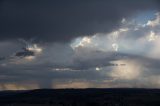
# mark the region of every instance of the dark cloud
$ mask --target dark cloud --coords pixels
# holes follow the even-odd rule
[[[25,50],[23,51],[18,52],[14,55],[20,57],[35,56],[35,53],[33,51]]]
[[[112,82],[106,83],[103,84],[110,84],[110,87],[115,87],[113,86],[122,87],[149,87],[152,83],[152,82],[143,81],[144,78],[148,79],[148,81],[150,81],[150,76],[153,75],[155,76],[155,74],[159,75],[159,70],[158,72],[159,66],[159,60],[148,58],[141,56],[125,54],[122,54],[128,56],[127,59],[135,60],[142,63],[145,67],[150,68],[156,68],[153,70],[145,70],[145,74],[144,74],[136,79],[131,80],[127,80],[119,79],[115,81],[114,80],[112,81],[113,77],[109,76],[109,72],[113,71],[112,70],[112,68],[117,67],[117,66],[109,67],[106,65],[104,63],[105,60],[101,61],[103,70],[99,71],[96,71],[95,68],[97,65],[96,63],[95,66],[91,66],[90,67],[90,63],[87,64],[89,65],[87,68],[84,66],[84,62],[79,69],[80,70],[67,70],[63,71],[61,70],[57,71],[51,68],[55,66],[53,65],[47,65],[43,64],[43,65],[38,64],[38,66],[37,66],[33,64],[32,65],[24,64],[10,65],[6,67],[2,66],[0,66],[0,74],[1,72],[0,79],[0,84],[15,83],[17,84],[24,83],[27,81],[36,82],[36,84],[38,84],[40,88],[51,88],[54,84],[61,82],[61,81],[65,83],[65,82],[74,81],[80,81],[78,80],[86,81],[92,83],[94,83],[95,87],[99,87],[99,86],[104,83],[102,82],[107,80]],[[70,66],[69,68],[74,68],[74,66]],[[59,68],[64,68],[62,67],[56,67]],[[100,84],[100,85],[95,86],[97,85],[95,84]],[[149,77],[149,78],[146,78],[146,76]],[[121,66],[119,66],[119,67],[123,67]],[[81,68],[84,67],[84,69]],[[126,66],[128,65],[127,63]],[[134,83],[137,82],[136,84]],[[155,84],[154,87],[156,86]]]
[[[47,0],[44,1],[40,0],[30,0],[26,1],[16,0],[13,1],[9,0],[0,0],[0,37],[1,35],[0,44],[0,90],[2,85],[13,83],[17,84],[35,82],[41,88],[45,87],[50,88],[60,83],[65,84],[77,82],[85,82],[95,85],[91,87],[101,87],[105,85],[109,87],[148,87],[152,84],[155,88],[159,84],[160,74],[159,69],[160,63],[158,46],[159,37],[155,37],[152,42],[147,40],[151,31],[155,31],[155,35],[159,35],[159,25],[153,28],[152,26],[148,26],[145,22],[143,27],[136,23],[132,22],[133,19],[142,12],[147,11],[158,10],[159,1],[155,0],[133,0],[135,1],[127,0],[114,0],[110,1],[106,0],[54,0],[51,1]],[[95,34],[94,36],[88,37],[85,39],[78,38],[76,37],[87,35],[90,34]],[[28,46],[33,49],[40,48],[41,52],[27,50]],[[114,49],[113,44],[118,44],[118,50]],[[122,18],[127,18],[125,23],[121,23]],[[114,32],[118,34],[117,39],[114,35]],[[45,41],[38,43],[34,40]],[[68,43],[73,38],[77,38]],[[26,58],[30,56],[35,58]],[[27,49],[22,50],[23,47]],[[127,27],[128,29],[123,32]],[[112,32],[107,34],[106,32]],[[18,58],[23,57],[25,58]]]
[[[0,61],[3,60],[5,60],[5,57],[0,57]]]
[[[120,22],[123,17],[127,17],[141,11],[151,9],[155,9],[159,6],[159,2],[156,0],[150,0],[148,1],[144,0],[138,1],[140,0],[129,1],[131,0],[123,0],[119,1],[115,0],[110,1],[106,0],[51,0],[44,0],[46,1],[38,0],[29,0],[25,1],[17,0],[11,1],[13,0],[0,0],[0,32],[1,40],[7,39],[24,38],[28,38],[37,37],[37,39],[48,41],[68,41],[73,38],[78,36],[91,34],[101,32],[107,32],[118,27]]]

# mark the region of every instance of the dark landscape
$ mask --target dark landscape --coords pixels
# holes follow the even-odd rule
[[[160,104],[160,90],[158,89],[123,89],[125,88],[121,89],[116,88],[118,89],[39,89],[35,90],[19,91],[1,91],[0,94],[0,106],[159,106]]]

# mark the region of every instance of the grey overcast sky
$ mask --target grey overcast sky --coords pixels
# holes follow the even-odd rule
[[[34,89],[37,88],[116,88],[120,87],[147,88],[160,88],[160,51],[159,47],[160,37],[160,1],[158,0],[0,0],[0,90]]]

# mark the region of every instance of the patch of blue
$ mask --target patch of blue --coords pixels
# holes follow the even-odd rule
[[[144,11],[146,12],[142,12],[137,15],[137,17],[135,17],[135,21],[139,24],[144,24],[148,22],[148,20],[151,20],[155,18],[155,15],[156,11]]]

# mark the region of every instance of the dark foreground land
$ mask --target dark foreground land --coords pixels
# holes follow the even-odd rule
[[[37,89],[39,90],[19,91],[0,91],[0,106],[160,106],[160,90],[158,89],[58,89]]]

